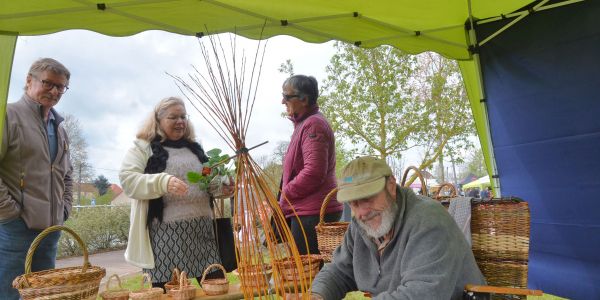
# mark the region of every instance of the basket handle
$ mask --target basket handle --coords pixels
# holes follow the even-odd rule
[[[447,182],[442,184],[441,184],[439,188],[433,196],[433,198],[441,197],[439,195],[441,192],[445,187],[449,187],[451,192],[450,197],[455,197],[457,196],[457,192],[456,187],[452,184]]]
[[[417,168],[413,166],[409,166],[405,171],[402,177],[401,184],[401,186],[407,186],[405,185],[407,178],[408,180],[408,174],[410,170],[413,170],[417,175],[421,182],[421,190],[423,195],[426,196],[428,195],[427,190],[426,183],[424,178],[420,170]]]
[[[183,290],[184,287],[188,286],[188,282],[187,275],[185,271],[180,272],[179,281],[180,290]]]
[[[147,273],[143,273],[142,278],[140,289],[139,291],[141,291],[150,290],[152,287],[152,281],[150,275]],[[145,284],[147,281],[150,285],[150,287],[149,288],[145,288]]]
[[[325,197],[320,210],[320,216],[319,222],[317,226],[322,226],[324,222],[324,218],[326,211],[327,206],[332,198],[333,198],[333,195],[337,193],[338,189],[337,187],[333,189],[332,189]]]
[[[173,270],[172,276],[172,280],[170,281],[175,282],[179,282],[179,278],[180,272],[178,268],[176,266]]]
[[[26,256],[25,265],[25,275],[24,273],[26,287],[29,287],[28,277],[31,272],[31,266],[34,254],[37,248],[43,239],[49,234],[53,232],[60,231],[65,231],[72,235],[81,247],[83,251],[84,260],[82,268],[81,273],[85,273],[88,267],[90,266],[88,257],[88,253],[87,248],[85,244],[78,234],[71,229],[65,226],[61,225],[54,225],[43,230],[34,240],[30,246]]]
[[[210,264],[204,271],[202,277],[200,281],[201,285],[205,280],[205,278],[208,273],[209,270],[216,267],[220,269],[222,269],[221,270],[225,276],[225,279],[227,279],[226,272],[224,268],[221,264]]]
[[[110,291],[111,290],[110,286],[110,282],[111,284],[113,278],[116,278],[118,285],[118,290],[122,290],[122,284],[118,275],[116,274],[112,274],[108,279],[106,283],[106,291]]]

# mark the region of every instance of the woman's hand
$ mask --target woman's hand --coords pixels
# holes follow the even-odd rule
[[[188,190],[188,185],[183,181],[172,175],[168,182],[167,192],[178,196],[183,196],[187,194]]]

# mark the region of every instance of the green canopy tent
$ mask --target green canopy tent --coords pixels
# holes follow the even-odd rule
[[[489,118],[480,51],[484,45],[491,44],[511,31],[516,31],[533,16],[578,5],[586,0],[507,0],[497,1],[475,0],[381,0],[365,1],[355,0],[333,1],[301,0],[222,0],[110,0],[94,2],[86,0],[20,0],[0,2],[0,130],[3,125],[13,55],[18,36],[47,34],[72,29],[85,29],[113,36],[126,36],[149,30],[161,30],[179,34],[201,37],[210,33],[233,32],[252,39],[267,38],[278,35],[290,35],[311,43],[339,40],[363,47],[390,45],[410,53],[434,51],[450,58],[458,60],[466,87],[488,171],[497,196],[502,192]],[[564,296],[575,293],[587,284],[584,279],[564,285],[548,282],[541,286],[533,286]],[[582,260],[577,260],[577,252],[573,261],[561,260],[565,265],[589,264],[577,270],[591,266],[587,274],[594,278],[600,277],[600,264],[588,255]],[[491,31],[477,32],[473,29],[488,24],[501,24]],[[600,292],[597,288],[585,293],[586,298],[599,298]],[[542,203],[541,198],[532,205],[532,216]],[[596,19],[591,10],[584,20]],[[534,279],[550,272],[540,272],[529,279]],[[547,262],[558,261],[556,256],[550,256]],[[554,266],[554,272],[559,273],[558,267]],[[532,235],[532,244],[536,242]]]

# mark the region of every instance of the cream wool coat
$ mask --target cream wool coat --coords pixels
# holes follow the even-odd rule
[[[127,262],[131,264],[142,268],[151,269],[155,267],[154,256],[151,247],[148,229],[146,225],[147,219],[148,201],[160,197],[167,193],[167,184],[172,175],[166,173],[150,174],[144,174],[148,159],[153,154],[149,142],[138,139],[134,141],[134,147],[128,151],[122,163],[119,177],[124,191],[132,200],[130,218],[130,226],[128,238],[128,244],[124,255]]]

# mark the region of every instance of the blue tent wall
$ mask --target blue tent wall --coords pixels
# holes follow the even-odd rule
[[[546,292],[574,299],[600,299],[600,1],[588,1],[538,13],[524,19],[480,49],[483,79],[494,148],[503,195],[515,195],[528,201],[531,209],[531,233],[529,279],[529,287],[542,289]],[[504,24],[490,23],[476,27],[480,41]]]

